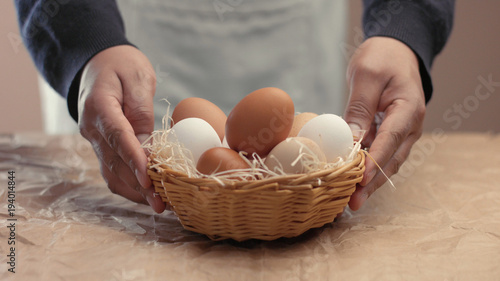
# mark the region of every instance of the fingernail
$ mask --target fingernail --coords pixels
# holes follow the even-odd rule
[[[144,186],[144,180],[143,180],[141,175],[138,169],[135,169],[135,172],[134,172],[137,179],[142,188],[146,188],[148,187]]]
[[[150,206],[154,209],[154,200],[155,202],[154,198],[148,195],[147,194],[146,199],[147,201]]]
[[[363,137],[364,132],[358,124],[354,123],[349,123],[351,124],[348,124],[354,137],[354,140],[357,141]]]
[[[151,136],[148,134],[137,134],[136,136],[137,138],[141,144],[141,145],[145,143],[144,142]]]
[[[353,131],[357,131],[361,130],[361,128],[358,124],[354,123],[350,123],[348,124],[351,130],[351,131],[355,132]]]

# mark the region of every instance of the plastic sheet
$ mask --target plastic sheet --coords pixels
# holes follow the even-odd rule
[[[485,134],[426,135],[418,142],[398,176],[392,177],[396,187],[395,192],[386,184],[370,198],[362,209],[356,212],[347,210],[337,222],[307,232],[299,237],[266,242],[253,240],[240,243],[233,241],[213,242],[204,236],[184,230],[172,212],[155,215],[149,207],[133,203],[110,193],[100,175],[97,161],[89,144],[79,136],[0,135],[0,215],[3,224],[0,233],[1,265],[0,280],[364,280],[498,280],[500,275],[500,188],[497,179],[500,174],[500,136]],[[15,273],[10,273],[8,239],[11,234],[8,227],[8,171],[16,171],[15,218],[17,218],[15,232]]]

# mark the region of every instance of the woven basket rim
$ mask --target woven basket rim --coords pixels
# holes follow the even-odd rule
[[[198,178],[190,177],[184,173],[173,170],[165,164],[160,164],[152,158],[148,164],[148,172],[150,176],[155,173],[149,170],[155,170],[158,175],[162,175],[162,182],[165,175],[171,175],[170,180],[175,179],[176,184],[183,185],[194,188],[202,186],[210,189],[210,187],[223,188],[235,190],[249,190],[255,188],[262,189],[265,185],[279,184],[272,189],[281,190],[295,190],[305,188],[315,188],[322,185],[321,182],[327,182],[339,175],[343,173],[348,172],[365,161],[365,150],[360,150],[354,159],[348,163],[333,168],[316,171],[304,174],[293,174],[276,176],[259,179],[246,180],[234,179],[215,179],[212,177],[202,177]],[[364,172],[364,163],[361,168]],[[318,181],[318,184],[310,184]]]

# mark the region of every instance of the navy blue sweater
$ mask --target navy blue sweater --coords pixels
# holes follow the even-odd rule
[[[69,112],[74,119],[78,118],[77,105],[80,75],[85,64],[97,53],[107,48],[118,45],[131,45],[125,35],[124,25],[115,0],[15,0],[22,36],[37,68],[53,88],[67,100]],[[450,34],[453,20],[454,0],[364,0],[363,26],[365,37],[384,36],[395,38],[405,43],[417,54],[420,64],[420,70],[426,101],[432,96],[432,86],[430,70],[434,58],[442,49]]]

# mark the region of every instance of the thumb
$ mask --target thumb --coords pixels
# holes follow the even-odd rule
[[[376,114],[382,93],[384,90],[384,84],[377,80],[377,75],[372,75],[365,71],[364,72],[362,66],[359,70],[352,73],[354,73],[350,78],[349,84],[350,88],[350,94],[349,99],[344,116],[344,120],[349,124],[354,136],[358,139],[363,137],[362,145],[366,147],[370,147],[376,135],[376,127],[373,122]],[[366,169],[364,175],[361,185],[366,185],[374,175],[375,164],[369,159],[367,159],[365,165]]]
[[[123,111],[126,118],[130,124],[138,141],[138,145],[143,143],[151,134],[154,129],[154,113],[153,98],[155,93],[156,79],[154,71],[152,68],[144,67],[146,68],[139,68],[135,70],[136,73],[131,77],[121,77],[123,88]],[[136,176],[143,187],[147,187],[151,185],[147,171],[146,164],[137,168]]]
[[[146,134],[147,136],[154,130],[154,118],[153,99],[156,88],[156,77],[154,72],[155,71],[148,67],[145,67],[135,70],[135,75],[122,79],[124,96],[123,105],[124,114],[132,126],[136,135],[137,136]]]
[[[350,96],[344,115],[344,119],[348,124],[352,131],[355,137],[362,137],[362,130],[364,133],[365,144],[369,135],[373,134],[374,136],[375,131],[372,127],[373,122],[378,105],[378,95],[374,93],[351,92]]]
[[[383,83],[377,80],[377,75],[374,75],[361,66],[357,65],[356,60],[352,60],[350,67],[356,71],[350,71],[348,76],[349,94],[349,100],[344,115],[344,119],[349,125],[354,134],[355,134],[361,130],[365,131],[365,139],[364,143],[367,143],[367,137],[375,134],[375,130],[372,130],[372,125],[384,87]]]

